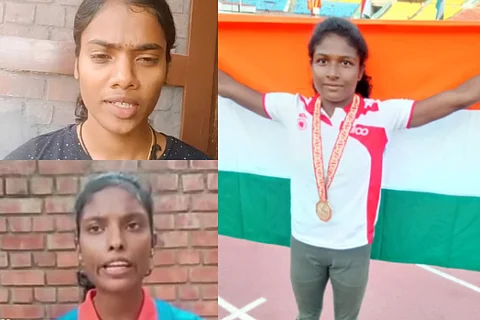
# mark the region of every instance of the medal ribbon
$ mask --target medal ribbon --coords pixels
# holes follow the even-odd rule
[[[312,143],[314,168],[320,201],[325,202],[327,201],[327,192],[332,182],[338,168],[339,163],[344,151],[349,134],[352,128],[359,105],[360,99],[358,95],[355,95],[350,109],[341,128],[333,149],[330,159],[327,174],[327,179],[325,183],[324,174],[324,161],[322,149],[321,124],[321,101],[320,97],[317,98],[314,109],[312,131]]]

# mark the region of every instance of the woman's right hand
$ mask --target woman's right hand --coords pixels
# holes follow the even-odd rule
[[[229,89],[231,89],[235,86],[236,80],[234,79],[223,71],[219,69],[218,72],[218,94],[223,97],[228,98],[229,96]]]
[[[263,95],[260,93],[244,85],[237,81],[232,77],[219,69],[218,72],[218,94],[223,97],[234,101],[238,104],[251,111],[263,117],[268,118],[263,108]]]

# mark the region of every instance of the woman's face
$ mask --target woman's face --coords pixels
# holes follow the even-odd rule
[[[82,34],[81,41],[81,50],[76,61],[75,72],[75,78],[79,79],[81,95],[89,113],[89,120],[95,121],[105,129],[113,133],[126,134],[142,123],[146,123],[158,100],[161,90],[166,78],[167,67],[166,56],[166,40],[163,30],[156,17],[145,9],[140,7],[126,4],[122,1],[109,1],[100,10]]]
[[[349,44],[344,38],[334,34],[330,34],[323,39],[317,46],[314,53],[312,63],[312,71],[314,84],[317,91],[324,100],[334,103],[340,103],[351,98],[355,92],[357,83],[361,78],[363,74],[363,67],[361,67],[359,58],[356,49]]]
[[[99,289],[109,292],[126,292],[135,287],[141,285],[143,279],[150,269],[150,260],[152,253],[152,237],[147,213],[137,199],[120,187],[109,187],[94,194],[83,210],[83,215],[80,221],[79,246],[79,252],[82,265],[89,278]]]

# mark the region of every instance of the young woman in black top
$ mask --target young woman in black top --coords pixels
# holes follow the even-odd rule
[[[75,111],[76,123],[59,130],[35,137],[9,154],[4,160],[42,159],[48,160],[137,160],[176,159],[180,160],[197,159],[208,159],[207,155],[193,147],[175,138],[156,131],[149,125],[148,118],[155,108],[166,79],[171,58],[170,52],[174,45],[176,37],[174,20],[169,6],[166,0],[129,0],[117,1],[95,0],[83,0],[77,12],[74,23],[75,59],[74,75],[80,85],[80,92]]]

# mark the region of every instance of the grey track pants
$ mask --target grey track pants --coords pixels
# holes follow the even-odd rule
[[[357,320],[368,280],[371,245],[367,245],[353,249],[341,250],[336,250],[316,247],[305,244],[291,237],[291,281],[298,309],[297,320],[319,320],[323,304],[323,297],[327,282],[331,281],[333,293],[335,320]]]

